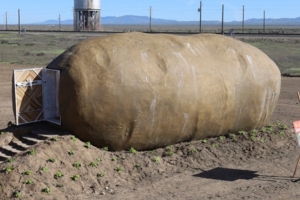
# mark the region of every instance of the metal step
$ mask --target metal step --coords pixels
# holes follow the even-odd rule
[[[17,154],[20,153],[24,152],[16,149],[11,146],[7,146],[9,145],[5,146],[1,146],[2,149],[12,152]]]
[[[23,148],[27,148],[26,149],[30,147],[32,145],[28,145],[22,142],[23,141],[16,140],[11,142]]]
[[[44,141],[44,140],[36,138],[31,135],[22,135],[22,139],[27,140],[31,142],[38,143]]]

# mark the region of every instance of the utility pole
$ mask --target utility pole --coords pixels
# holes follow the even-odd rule
[[[263,23],[263,31],[265,34],[265,10],[264,10]]]
[[[6,23],[5,30],[9,29],[8,28],[7,20],[8,22],[7,11],[6,14]]]
[[[152,6],[150,6],[150,21],[149,28],[149,32],[152,32]]]
[[[20,9],[18,9],[18,22],[19,34],[21,33],[21,29],[20,20]]]
[[[200,15],[199,28],[199,33],[201,33],[202,25],[202,1],[200,1],[200,6],[198,10],[198,11]]]
[[[221,33],[224,34],[224,4],[222,4],[222,29]]]
[[[242,33],[244,33],[244,15],[245,17],[244,13],[245,15],[244,4],[243,6],[243,17],[242,21],[243,19],[242,24]]]
[[[61,29],[61,18],[59,13],[59,19],[58,17],[59,23],[59,32]]]

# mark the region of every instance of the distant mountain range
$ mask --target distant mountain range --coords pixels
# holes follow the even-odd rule
[[[124,15],[126,16],[122,16],[116,17],[112,16],[102,17],[100,22],[104,25],[148,25],[150,20],[150,18],[146,16],[142,16]],[[269,18],[266,19],[266,24],[269,25],[283,25],[285,26],[300,25],[300,17],[296,18],[281,18],[277,19]],[[184,21],[170,20],[164,19],[152,18],[152,25],[198,25],[200,21]],[[245,20],[245,25],[262,25],[263,23],[263,19],[261,18],[262,19],[252,18],[254,19],[249,19]],[[48,20],[43,22],[35,23],[36,25],[43,24],[51,25],[60,23],[57,21],[59,20]],[[202,21],[203,26],[204,25],[216,25],[221,24],[221,21]],[[73,20],[69,19],[67,20],[63,20],[62,19],[61,24],[66,25],[71,25],[73,24]],[[239,21],[233,21],[229,22],[225,22],[226,25],[239,25],[243,22]]]

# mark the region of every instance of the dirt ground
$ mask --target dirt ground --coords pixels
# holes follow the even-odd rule
[[[0,137],[1,146],[9,144],[13,140],[21,140],[20,135],[29,133],[33,130],[40,131],[47,129],[60,136],[54,139],[44,139],[41,143],[31,144],[29,148],[24,148],[21,153],[12,155],[12,160],[0,163],[0,199],[12,199],[20,195],[22,199],[144,199],[260,199],[300,199],[300,168],[295,178],[291,178],[300,152],[293,130],[292,122],[300,119],[300,107],[296,93],[300,88],[300,78],[282,77],[282,88],[278,105],[270,122],[264,129],[248,132],[240,132],[229,136],[178,144],[150,151],[140,152],[127,151],[119,152],[112,152],[94,147],[87,148],[85,142],[75,139],[68,133],[62,131],[46,123],[40,123],[28,126],[6,128],[9,121],[14,121],[11,98],[11,85],[12,69],[26,68],[31,66],[21,66],[0,64],[0,129],[2,133]],[[5,152],[0,147],[0,152]],[[34,150],[34,154],[30,155]]]

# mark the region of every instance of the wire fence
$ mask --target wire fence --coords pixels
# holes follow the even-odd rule
[[[229,5],[207,7],[201,3],[198,7],[194,7],[192,11],[190,7],[184,6],[180,7],[172,6],[167,7],[163,6],[152,7],[138,6],[133,7],[130,14],[136,16],[135,20],[123,22],[124,16],[118,16],[117,13],[126,13],[127,8],[123,6],[107,6],[102,8],[101,15],[106,16],[111,13],[115,14],[113,23],[108,23],[107,17],[101,17],[101,26],[100,31],[110,31],[125,32],[132,31],[155,32],[180,32],[195,33],[199,32],[210,33],[222,33],[226,34],[239,33],[259,33],[282,34],[300,34],[300,17],[291,19],[278,18],[278,12],[285,13],[298,13],[298,8],[283,5],[280,9],[268,9],[264,10],[260,8],[246,8],[241,5],[240,8],[235,8]],[[20,29],[33,30],[66,31],[73,31],[73,8],[63,8],[59,9],[52,9],[48,10],[44,9],[34,10],[36,9],[21,11],[20,17],[17,11],[8,11],[4,13],[2,26],[0,26],[0,30],[16,30]],[[186,16],[189,21],[181,21],[173,20],[178,15]],[[41,22],[39,19],[54,19],[47,22],[47,24]],[[167,20],[160,20],[161,16],[166,16]],[[144,16],[142,21],[138,16]],[[55,17],[52,13],[57,13]],[[36,21],[36,24],[31,23]]]

